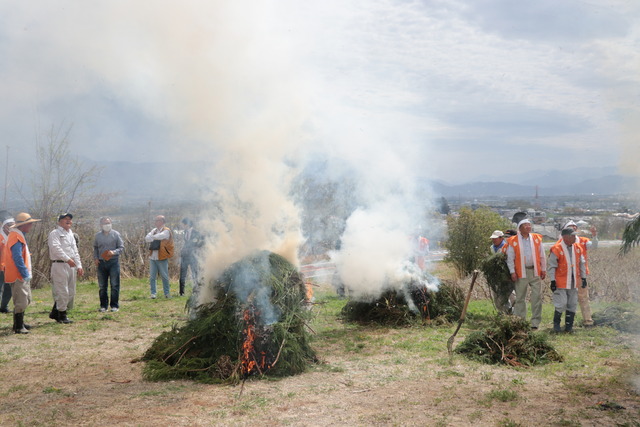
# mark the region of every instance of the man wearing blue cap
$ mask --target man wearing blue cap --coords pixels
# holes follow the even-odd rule
[[[49,234],[48,239],[49,255],[52,263],[51,270],[52,290],[54,301],[54,305],[49,317],[59,323],[69,324],[73,322],[67,316],[67,310],[73,308],[73,304],[76,291],[76,281],[77,275],[83,276],[83,269],[75,238],[71,228],[73,215],[69,213],[63,213],[58,218],[58,226]]]

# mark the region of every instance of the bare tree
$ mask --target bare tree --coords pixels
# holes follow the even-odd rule
[[[19,190],[27,205],[32,216],[42,219],[42,223],[33,229],[29,237],[29,245],[32,256],[33,279],[32,286],[38,288],[48,279],[50,268],[47,241],[48,234],[57,224],[57,216],[62,212],[72,211],[74,216],[74,230],[81,235],[87,235],[77,228],[82,228],[83,222],[77,220],[86,217],[92,217],[91,213],[110,196],[102,193],[90,193],[102,169],[95,166],[84,166],[71,152],[69,146],[69,138],[72,126],[63,125],[57,126],[53,125],[42,137],[36,134],[36,165],[31,174],[30,187],[27,191],[21,188]],[[93,258],[86,253],[92,250],[92,245],[82,241],[80,245],[81,257],[87,261]],[[84,226],[90,226],[92,237],[96,227],[91,223],[85,222]]]

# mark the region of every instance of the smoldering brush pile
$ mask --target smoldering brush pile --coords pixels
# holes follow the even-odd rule
[[[142,358],[147,362],[144,371],[144,377],[149,380],[191,379],[203,382],[225,382],[236,383],[254,375],[288,376],[303,372],[311,361],[315,361],[315,353],[309,344],[309,337],[306,325],[311,315],[304,305],[306,289],[303,282],[294,266],[278,255],[264,251],[239,261],[228,268],[217,282],[211,283],[216,297],[214,302],[198,307],[195,317],[182,326],[176,326],[158,336]]]
[[[386,291],[379,297],[371,301],[349,300],[342,310],[342,315],[345,320],[360,323],[372,323],[391,326],[406,326],[411,325],[419,321],[438,324],[451,322],[457,320],[461,314],[464,297],[462,290],[453,284],[442,283],[437,291],[430,290],[414,281],[403,284],[403,290],[390,289]]]
[[[599,312],[593,313],[593,319],[596,326],[608,326],[619,331],[635,333],[640,330],[640,313],[632,308],[627,308],[620,306],[610,306]]]

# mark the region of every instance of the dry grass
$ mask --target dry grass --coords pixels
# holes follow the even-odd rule
[[[446,343],[455,326],[403,328],[367,327],[341,323],[337,316],[345,301],[338,299],[328,287],[321,287],[316,294],[315,319],[311,325],[316,334],[312,344],[323,363],[295,377],[247,382],[240,397],[240,386],[204,385],[187,381],[149,382],[142,380],[142,363],[130,363],[142,355],[156,336],[184,318],[184,298],[148,300],[148,286],[145,280],[128,280],[123,283],[121,312],[98,314],[97,285],[89,283],[81,284],[72,325],[58,325],[47,318],[51,300],[50,289],[34,291],[34,303],[27,312],[27,319],[34,327],[31,334],[23,336],[10,333],[10,316],[0,314],[0,425],[40,426],[57,425],[125,425],[129,426],[290,425],[443,425],[638,425],[640,402],[632,381],[640,376],[638,335],[620,333],[608,328],[578,329],[575,334],[550,337],[553,344],[566,361],[525,369],[482,365],[460,356],[448,359]],[[467,320],[457,337],[459,344],[472,329],[481,327],[494,310],[488,300],[478,300],[471,303]],[[551,325],[551,306],[545,303],[542,330],[547,331]],[[620,405],[626,409],[603,410],[602,402]],[[598,283],[599,292],[611,291],[609,283]],[[611,258],[625,272],[627,260]],[[623,283],[620,278],[610,283]]]

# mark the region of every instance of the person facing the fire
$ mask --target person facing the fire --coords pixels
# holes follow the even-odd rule
[[[52,264],[51,269],[52,292],[54,300],[54,305],[49,317],[59,323],[69,324],[73,321],[67,318],[67,311],[73,307],[76,290],[76,283],[77,275],[83,276],[83,269],[75,237],[71,228],[73,215],[69,213],[64,213],[58,216],[58,226],[48,234],[48,240],[49,256]]]
[[[179,293],[182,297],[185,293],[185,288],[186,280],[189,268],[191,269],[191,277],[193,282],[193,286],[197,285],[198,275],[198,268],[197,251],[203,246],[204,242],[201,234],[193,228],[193,222],[188,218],[183,218],[181,222],[184,230],[184,242],[180,254]]]
[[[5,281],[11,285],[13,299],[14,301],[14,320],[13,329],[16,334],[25,334],[29,333],[30,326],[24,323],[24,314],[31,301],[31,290],[30,283],[32,278],[31,257],[26,240],[25,236],[32,228],[34,223],[40,221],[40,219],[34,219],[27,213],[19,213],[15,218],[15,223],[12,227],[3,250],[3,260],[5,267]]]
[[[588,287],[578,287],[578,303],[580,307],[584,326],[587,327],[592,327],[594,323],[591,312],[589,296],[589,288]],[[588,255],[590,249],[596,249],[598,243],[597,234],[597,230],[594,225],[591,229],[593,240],[583,236],[576,235],[576,245],[579,245],[582,251],[585,262],[586,275],[590,275]],[[578,234],[578,226],[574,221],[570,220],[565,226],[564,228],[570,227]]]
[[[548,270],[550,281],[550,288],[553,293],[553,303],[555,308],[553,322],[554,333],[561,332],[560,326],[562,314],[566,311],[565,320],[565,332],[572,332],[573,325],[578,299],[578,287],[587,288],[585,259],[581,247],[577,240],[576,231],[569,227],[561,230],[561,239],[551,247],[548,262]]]
[[[168,268],[168,261],[173,255],[174,246],[173,241],[173,236],[171,230],[165,226],[165,217],[162,215],[157,215],[154,220],[155,227],[145,236],[145,240],[149,245],[150,275],[150,298],[156,299],[156,283],[158,273],[162,279],[164,296],[170,299],[170,288]]]
[[[531,293],[530,299],[531,305],[531,329],[537,330],[541,321],[542,313],[542,302],[541,295],[542,281],[546,276],[546,261],[544,249],[542,245],[542,236],[533,232],[530,219],[522,219],[517,226],[518,234],[509,238],[507,242],[507,263],[512,280],[515,284],[516,301],[513,314],[526,320],[527,312],[526,298],[529,288]]]
[[[120,269],[119,257],[124,250],[124,245],[123,240],[119,232],[112,229],[112,220],[108,217],[102,217],[100,220],[100,226],[101,230],[95,235],[94,242],[94,261],[96,266],[99,288],[100,312],[106,312],[109,307],[113,313],[119,311]],[[109,295],[108,289],[109,281],[111,285],[111,291]]]

